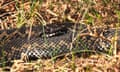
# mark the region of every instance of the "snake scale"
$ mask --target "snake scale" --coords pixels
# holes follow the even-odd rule
[[[47,24],[46,26],[40,25],[35,25],[31,27],[22,26],[22,27],[18,29],[16,28],[4,30],[0,30],[0,59],[3,60],[8,61],[16,59],[20,59],[23,55],[27,56],[29,59],[40,58],[49,58],[63,54],[69,53],[69,52],[73,51],[90,50],[95,52],[99,52],[108,53],[115,48],[112,47],[112,44],[113,46],[112,39],[117,32],[117,37],[119,38],[120,33],[119,28],[117,30],[115,29],[110,28],[106,27],[105,28],[101,27],[102,28],[96,27],[91,27],[84,24],[74,23],[54,23],[52,24]],[[118,38],[117,42],[118,44],[119,42],[119,40]],[[119,43],[118,45],[117,47],[119,47]]]

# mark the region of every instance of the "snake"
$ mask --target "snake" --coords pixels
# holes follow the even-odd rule
[[[114,38],[116,36],[119,38],[116,40],[119,46],[119,42],[120,29],[105,27],[94,27],[84,24],[80,23],[76,23],[66,22],[64,23],[53,23],[45,25],[41,24],[30,26],[23,25],[21,28],[15,28],[3,30],[0,30],[0,57],[1,63],[4,61],[9,61],[19,59],[26,57],[31,60],[38,59],[46,59],[61,55],[64,55],[71,52],[77,52],[78,54],[87,51],[98,53],[113,53],[114,47],[113,48],[114,43],[112,42],[112,38]],[[120,47],[118,46],[117,46],[118,49]]]

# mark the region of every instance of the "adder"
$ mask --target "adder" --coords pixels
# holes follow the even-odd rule
[[[116,32],[118,38],[115,42],[119,43],[119,42],[120,29],[105,27],[92,27],[84,24],[74,23],[54,23],[52,24],[48,24],[45,26],[41,25],[43,24],[37,25],[35,25],[31,27],[22,26],[22,27],[18,29],[16,28],[4,30],[0,30],[0,55],[1,63],[5,61],[9,61],[22,58],[23,55],[27,56],[27,58],[31,60],[34,59],[38,58],[42,59],[51,58],[60,55],[68,53],[72,52],[70,51],[81,53],[81,51],[88,51],[98,53],[112,53],[113,55],[114,46],[113,48],[114,43],[112,40],[113,37],[114,39]],[[119,48],[119,44],[118,44],[117,48]]]

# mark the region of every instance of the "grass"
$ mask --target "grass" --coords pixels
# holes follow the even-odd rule
[[[119,6],[118,4],[119,0],[117,0],[114,2],[112,2],[112,0],[70,0],[62,0],[64,1],[58,0],[60,1],[52,0],[45,0],[47,1],[39,0],[30,0],[25,2],[24,0],[18,1],[20,0],[14,0],[15,6],[12,6],[16,8],[16,23],[11,23],[10,26],[14,26],[18,28],[25,24],[30,26],[28,40],[30,39],[31,34],[32,26],[36,24],[42,24],[43,26],[43,32],[44,30],[44,25],[51,23],[60,22],[67,22],[84,23],[93,27],[98,26],[107,26],[111,28],[116,28],[116,33],[112,40],[113,44],[110,49],[108,55],[112,55],[111,54],[113,51],[114,55],[106,58],[106,56],[104,55],[99,55],[91,56],[87,58],[81,58],[83,57],[78,58],[77,59],[73,52],[71,52],[72,56],[72,59],[66,57],[60,60],[54,61],[54,58],[46,61],[42,60],[39,60],[35,62],[29,63],[27,63],[21,62],[15,65],[11,68],[12,70],[18,68],[18,72],[20,70],[28,72],[27,71],[27,70],[29,71],[33,70],[37,72],[42,71],[46,71],[51,72],[49,71],[62,72],[67,72],[65,71],[76,72],[83,71],[88,72],[99,71],[106,72],[104,71],[116,72],[116,69],[120,67],[119,65],[120,63],[120,59],[117,54],[116,40],[117,36],[117,30],[118,30],[120,26],[119,21],[120,23],[120,15]],[[83,44],[85,47],[85,52],[89,52],[89,50],[87,50],[87,46],[86,46]],[[7,23],[7,17],[6,19],[2,21]],[[1,23],[1,26],[4,27],[4,23]],[[105,62],[103,65],[102,62]],[[83,51],[79,51],[77,52],[81,52]],[[74,38],[74,33],[73,36]],[[46,39],[45,40],[47,43]]]

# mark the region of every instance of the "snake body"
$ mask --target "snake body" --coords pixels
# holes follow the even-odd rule
[[[0,30],[0,41],[1,39],[0,46],[0,57],[1,61],[3,59],[6,61],[14,60],[15,59],[19,59],[24,55],[28,57],[29,59],[40,58],[50,58],[59,55],[71,52],[72,51],[90,50],[93,51],[98,52],[109,53],[111,49],[114,49],[110,46],[112,46],[112,42],[108,39],[110,39],[115,35],[116,29],[102,28],[90,28],[86,25],[85,24],[65,23],[56,23],[54,24],[49,24],[45,26],[42,25],[36,26],[31,27],[31,33],[30,31],[30,27],[26,27],[24,26],[19,29],[14,28],[16,29],[4,30]],[[119,28],[118,30],[118,36],[119,34]],[[29,35],[29,31],[30,33],[30,38]],[[95,35],[96,33],[97,31],[97,35]],[[92,35],[90,34],[93,33]]]

